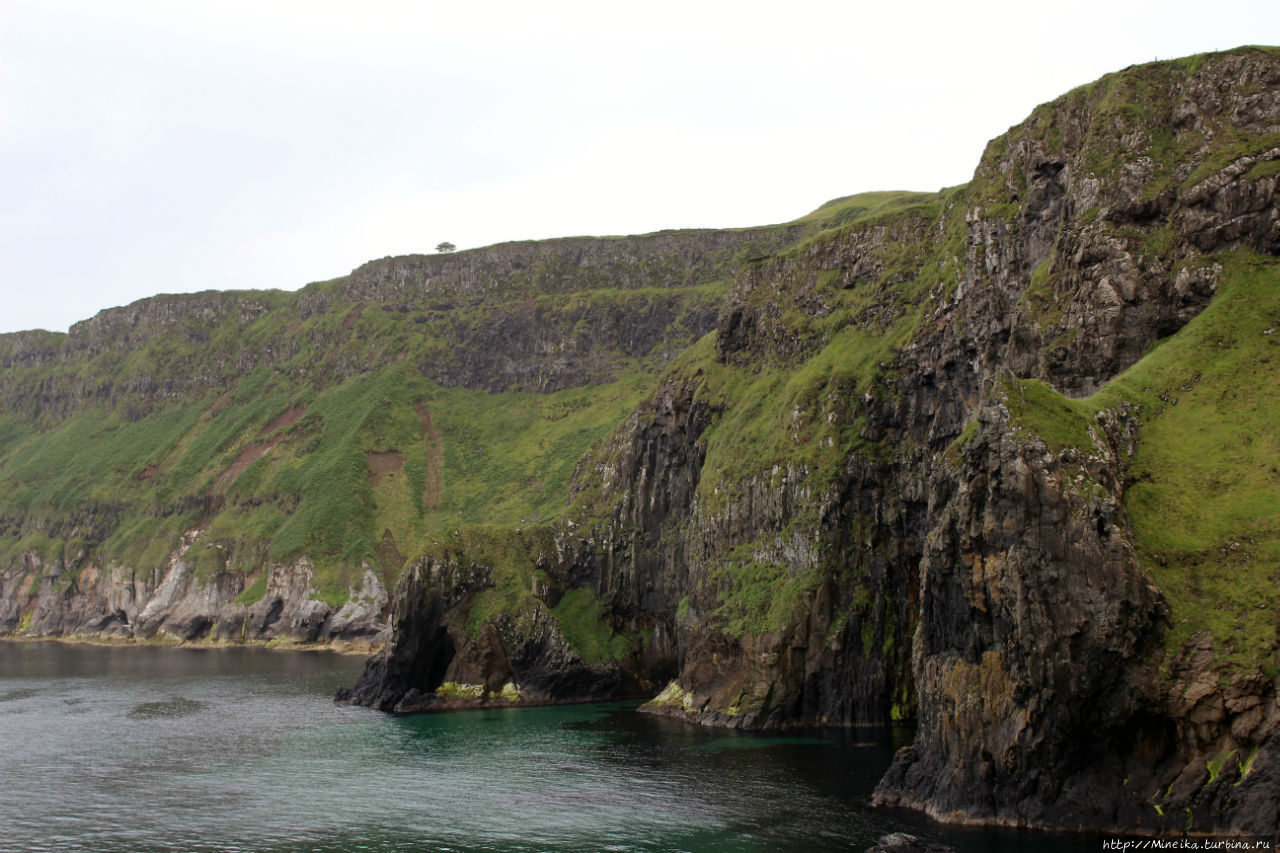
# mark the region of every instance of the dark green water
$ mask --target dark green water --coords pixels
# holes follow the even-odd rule
[[[337,707],[329,700],[336,688],[353,683],[363,661],[324,653],[158,648],[107,648],[0,642],[0,849],[7,851],[649,851],[862,851],[884,833],[902,830],[967,851],[1097,850],[1094,840],[940,827],[911,813],[871,809],[866,802],[895,749],[909,736],[902,731],[821,731],[778,737],[709,730],[635,713],[635,703],[474,712],[394,718],[365,709]]]

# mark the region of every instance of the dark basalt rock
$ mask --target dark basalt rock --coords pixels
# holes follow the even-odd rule
[[[384,710],[405,713],[461,707],[480,707],[495,701],[507,683],[518,685],[523,704],[598,700],[636,693],[634,686],[628,691],[623,670],[617,663],[588,663],[581,658],[563,637],[555,620],[538,601],[516,619],[504,614],[477,633],[468,628],[469,611],[475,595],[494,586],[492,567],[461,559],[441,560],[429,557],[408,569],[397,586],[391,617],[392,640],[367,663],[364,673],[343,700]],[[484,693],[477,700],[457,703],[433,695],[446,682],[473,686]]]
[[[545,569],[559,589],[589,588],[619,633],[650,632],[646,655],[618,662],[596,696],[649,683],[655,711],[706,724],[751,727],[917,721],[917,743],[899,753],[875,794],[876,803],[914,807],[946,821],[1151,833],[1183,831],[1278,834],[1276,681],[1248,673],[1227,685],[1194,654],[1172,668],[1172,686],[1157,671],[1170,615],[1164,597],[1138,566],[1123,498],[1137,439],[1136,413],[1119,406],[1096,419],[1097,453],[1062,450],[1015,429],[1003,390],[1014,380],[1036,378],[1068,396],[1089,395],[1195,317],[1215,295],[1220,267],[1187,261],[1216,251],[1280,252],[1276,175],[1241,183],[1240,176],[1277,152],[1236,159],[1189,183],[1202,163],[1194,153],[1163,177],[1147,151],[1155,128],[1212,135],[1280,132],[1280,58],[1272,51],[1241,50],[1170,68],[1147,109],[1151,126],[1129,130],[1086,91],[1061,98],[990,145],[969,187],[928,210],[854,224],[778,258],[756,258],[741,272],[717,322],[716,361],[746,371],[799,365],[827,343],[806,324],[831,316],[832,293],[878,281],[883,289],[857,319],[863,329],[884,328],[921,305],[894,293],[895,283],[925,275],[935,261],[904,249],[947,238],[958,216],[964,233],[908,342],[882,365],[875,386],[831,405],[830,418],[856,425],[862,442],[834,476],[797,463],[723,484],[720,496],[699,489],[720,409],[697,375],[673,375],[578,472],[577,492],[594,496],[590,508],[558,527]],[[753,559],[820,576],[777,630],[729,631],[722,610],[733,581],[721,569],[738,546],[754,549]],[[536,621],[503,623],[494,646],[465,654],[478,683],[486,672],[529,674],[553,697],[584,696],[581,663],[558,657]],[[429,609],[396,625],[395,652],[374,661],[356,692],[379,708],[408,687],[422,637],[439,633],[442,617]],[[1204,767],[1217,754],[1249,757],[1213,776]],[[405,588],[420,608],[443,593]]]

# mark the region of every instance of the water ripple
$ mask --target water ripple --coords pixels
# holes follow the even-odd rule
[[[150,719],[166,717],[180,717],[198,713],[208,707],[206,703],[184,697],[175,696],[164,700],[140,703],[134,706],[128,714],[129,718],[142,719]]]
[[[540,708],[393,718],[366,709],[335,706],[329,699],[336,687],[353,682],[363,662],[331,655],[282,654],[263,650],[104,649],[0,643],[0,700],[9,702],[0,718],[0,823],[5,851],[241,853],[413,853],[418,850],[445,853],[712,853],[864,849],[885,833],[900,830],[965,851],[1012,852],[1028,845],[1017,833],[942,829],[917,816],[871,810],[865,805],[878,778],[905,736],[899,732],[824,733],[778,737],[703,729],[635,714],[634,704]],[[1097,848],[1037,836],[1033,845],[1047,852]]]

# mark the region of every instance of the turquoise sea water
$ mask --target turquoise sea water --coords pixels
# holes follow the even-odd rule
[[[636,703],[497,710],[396,718],[362,708],[334,706],[333,691],[354,682],[363,660],[324,653],[237,649],[72,646],[52,643],[0,643],[0,850],[28,851],[459,851],[861,851],[887,832],[904,831],[966,851],[1097,850],[1091,839],[941,827],[913,813],[869,808],[868,798],[895,749],[909,740],[909,731],[824,730],[777,736],[706,729],[635,713]]]

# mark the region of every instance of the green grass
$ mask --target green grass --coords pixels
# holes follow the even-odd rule
[[[678,253],[654,256],[623,278],[551,258],[500,292],[451,301],[424,297],[405,309],[341,301],[348,279],[312,284],[300,294],[209,294],[157,298],[146,304],[173,322],[158,326],[99,325],[102,351],[79,358],[50,358],[45,365],[7,367],[0,375],[0,518],[5,520],[0,556],[12,562],[30,550],[54,560],[68,547],[146,571],[160,566],[189,529],[204,530],[187,557],[201,579],[226,571],[252,574],[266,565],[305,557],[313,563],[319,597],[340,604],[368,566],[378,567],[377,547],[389,530],[401,555],[411,559],[460,526],[535,526],[565,513],[571,476],[587,448],[614,428],[657,382],[651,371],[692,341],[726,293],[735,253],[721,253],[708,268],[694,268]],[[532,322],[551,340],[578,337],[592,346],[590,385],[556,393],[443,387],[424,376],[461,371],[460,352],[511,318]],[[68,336],[48,333],[0,336],[0,357],[16,357],[20,346],[58,351]],[[615,346],[637,322],[662,331],[649,353]],[[278,429],[266,428],[294,406],[303,417]],[[775,250],[784,231],[763,229],[760,240]],[[302,300],[318,300],[325,310],[301,311]],[[49,398],[65,400],[61,408],[31,404]],[[175,401],[148,389],[178,388]],[[199,314],[207,308],[222,318],[210,325]],[[394,584],[396,566],[383,573]]]
[[[935,194],[909,191],[878,191],[861,193],[832,199],[813,211],[795,220],[797,223],[820,222],[826,227],[840,226],[863,219],[871,218],[935,198]]]
[[[1255,136],[1230,132],[1223,132],[1215,140],[1214,150],[1210,154],[1181,184],[1181,189],[1185,191],[1191,189],[1203,180],[1215,174],[1243,157],[1260,154],[1280,146],[1280,132]],[[1277,162],[1273,160],[1256,163],[1247,174],[1249,179],[1255,179],[1269,173],[1274,173],[1274,167],[1269,165]],[[1261,170],[1258,175],[1252,172],[1260,166]]]
[[[853,326],[840,330],[819,353],[794,370],[776,370],[753,373],[703,360],[699,363],[693,350],[689,364],[702,371],[704,381],[700,395],[723,413],[706,432],[707,455],[698,493],[708,507],[719,505],[716,495],[731,496],[743,481],[753,476],[781,477],[787,467],[808,470],[819,488],[832,482],[852,450],[859,445],[860,420],[853,404],[860,394],[870,390],[882,363],[892,359],[897,341],[893,336],[875,334]]]
[[[275,390],[288,384],[264,370],[251,373],[214,409],[211,399],[153,413],[132,424],[107,408],[87,411],[43,432],[10,418],[0,477],[9,511],[21,513],[26,528],[55,534],[39,541],[10,536],[0,541],[0,552],[59,554],[76,516],[89,511],[103,517],[100,545],[113,560],[141,566],[158,566],[177,545],[180,534],[202,522],[208,528],[188,557],[201,578],[229,568],[248,573],[267,561],[283,562],[305,554],[316,566],[316,584],[323,599],[341,603],[367,563],[376,565],[376,548],[385,530],[391,530],[403,555],[421,552],[430,538],[466,524],[532,525],[564,513],[572,471],[588,446],[610,431],[653,384],[653,378],[639,373],[607,386],[580,388],[548,395],[500,393],[441,388],[400,363],[292,398]],[[374,485],[369,453],[397,454],[404,463]],[[235,478],[224,477],[240,454],[269,441],[277,442]],[[306,406],[305,416],[271,436],[262,434],[273,420],[292,405]],[[434,450],[416,409],[424,406],[437,432]],[[435,477],[439,506],[424,504],[428,477]],[[210,515],[208,498],[221,499]]]
[[[462,389],[436,389],[428,404],[443,441],[443,490],[439,508],[427,513],[423,521],[424,532],[437,532],[462,524],[530,525],[544,522],[564,513],[570,479],[581,457],[593,443],[607,435],[653,388],[654,378],[636,374],[611,385],[572,389],[549,395],[523,394],[490,394]]]
[[[32,430],[5,449],[3,469],[0,474],[8,495],[6,503],[20,510],[65,510],[85,505],[114,505],[137,487],[133,482],[148,462],[157,459],[183,435],[194,428],[200,416],[199,406],[186,406],[154,414],[136,423],[129,423],[105,409],[97,407],[68,419],[49,431]]]
[[[839,483],[851,455],[888,460],[891,450],[861,437],[867,395],[878,398],[894,386],[893,363],[934,307],[930,296],[939,289],[949,294],[958,278],[965,251],[964,207],[954,190],[941,194],[894,193],[837,200],[814,214],[825,218],[844,206],[860,215],[837,227],[821,232],[794,249],[753,262],[771,284],[745,293],[746,312],[768,316],[785,329],[783,341],[799,342],[799,348],[784,352],[767,346],[719,360],[715,335],[707,335],[672,361],[663,382],[692,388],[696,402],[707,406],[712,418],[699,440],[706,453],[696,491],[699,510],[712,516],[725,511],[751,487],[766,491],[784,489],[784,480],[803,485],[808,497],[797,502],[797,513],[779,537],[817,538],[822,494]],[[819,567],[802,569],[757,554],[769,554],[769,543],[708,542],[715,554],[713,599],[707,617],[730,637],[754,636],[786,627],[807,598],[834,572],[839,559],[825,560]],[[580,484],[578,516],[609,517],[595,468],[615,469],[627,437],[623,434],[598,447]],[[841,268],[814,268],[812,256],[838,258],[841,241],[863,238],[874,234],[875,273],[856,276]],[[686,621],[693,605],[682,600],[677,618]],[[813,312],[807,306],[819,299],[828,310]],[[945,239],[935,242],[925,237],[941,230]]]
[[[1248,181],[1252,181],[1272,176],[1280,173],[1280,158],[1269,160],[1259,161],[1247,172],[1243,175],[1243,180]]]
[[[1003,394],[1014,426],[1027,426],[1044,441],[1051,451],[1058,452],[1068,447],[1075,447],[1090,452],[1095,452],[1094,442],[1089,432],[1090,419],[1097,410],[1092,400],[1082,401],[1064,397],[1040,380],[1007,380],[1003,386]]]
[[[1209,776],[1208,784],[1211,784],[1218,779],[1230,758],[1237,752],[1234,749],[1217,754],[1206,762],[1206,766]]]
[[[705,435],[707,454],[698,490],[700,505],[713,511],[737,496],[743,482],[754,477],[777,481],[789,468],[804,472],[812,489],[818,492],[835,482],[851,453],[876,454],[885,451],[860,438],[864,395],[880,396],[892,382],[891,363],[920,327],[933,305],[929,297],[938,287],[951,287],[956,277],[955,258],[963,255],[963,206],[945,207],[935,201],[921,204],[913,196],[910,203],[822,235],[802,248],[769,261],[784,279],[782,294],[763,288],[751,295],[750,310],[771,314],[765,302],[776,299],[786,305],[796,292],[811,294],[818,289],[829,310],[815,316],[796,307],[774,316],[786,326],[792,339],[806,342],[800,353],[778,357],[770,352],[753,352],[750,358],[726,365],[717,360],[714,336],[707,336],[676,359],[667,373],[668,380],[695,383],[698,397],[717,414]],[[883,267],[876,279],[850,280],[839,270],[793,273],[795,256],[861,228],[875,233],[885,228],[886,239],[876,251]],[[946,239],[932,244],[918,237],[941,228]]]
[[[624,658],[631,652],[632,642],[628,637],[614,633],[608,624],[602,611],[600,602],[590,590],[580,588],[568,590],[552,611],[559,624],[564,637],[583,660],[588,663],[603,663]]]
[[[719,584],[718,605],[714,615],[725,633],[733,637],[755,636],[781,630],[793,623],[801,606],[806,604],[822,579],[822,574],[817,568],[797,571],[784,564],[751,558],[752,545],[736,547],[729,562],[713,570],[713,576]]]
[[[1237,757],[1237,763],[1238,779],[1234,784],[1237,786],[1243,783],[1245,779],[1252,771],[1254,762],[1261,748],[1255,745],[1250,751],[1247,757],[1241,759]]]
[[[484,686],[479,684],[466,684],[449,681],[439,685],[434,692],[437,698],[452,701],[478,701],[482,699],[485,693]]]
[[[1068,401],[1038,382],[1021,382],[1007,393],[1015,423],[1044,437],[1052,449],[1073,445],[1091,451],[1087,429],[1094,413],[1124,402],[1140,407],[1140,443],[1130,468],[1125,504],[1134,526],[1141,565],[1153,577],[1173,608],[1167,647],[1172,653],[1196,632],[1209,631],[1219,663],[1229,669],[1261,669],[1274,676],[1280,621],[1280,384],[1280,261],[1240,253],[1211,259],[1224,266],[1217,296],[1198,317],[1089,399]]]
[[[479,592],[471,602],[466,628],[472,637],[478,637],[486,626],[502,615],[517,619],[526,618],[543,604],[531,594],[536,566],[553,549],[549,527],[530,527],[519,530],[495,526],[464,526],[428,539],[424,546],[426,555],[443,564],[455,563],[464,567],[474,567],[491,572],[493,584]]]
[[[944,452],[944,458],[953,464],[959,463],[962,451],[976,435],[980,424],[976,419],[968,422],[957,437],[952,442]]]
[[[235,603],[247,606],[251,606],[262,599],[266,593],[267,575],[264,570],[250,585],[246,587],[240,595],[235,599]]]
[[[1047,258],[1038,265],[1033,272],[1029,285],[1025,288],[1019,299],[1019,304],[1026,312],[1027,318],[1046,327],[1058,324],[1062,318],[1062,309],[1057,302],[1055,280],[1052,270],[1052,258]]]

